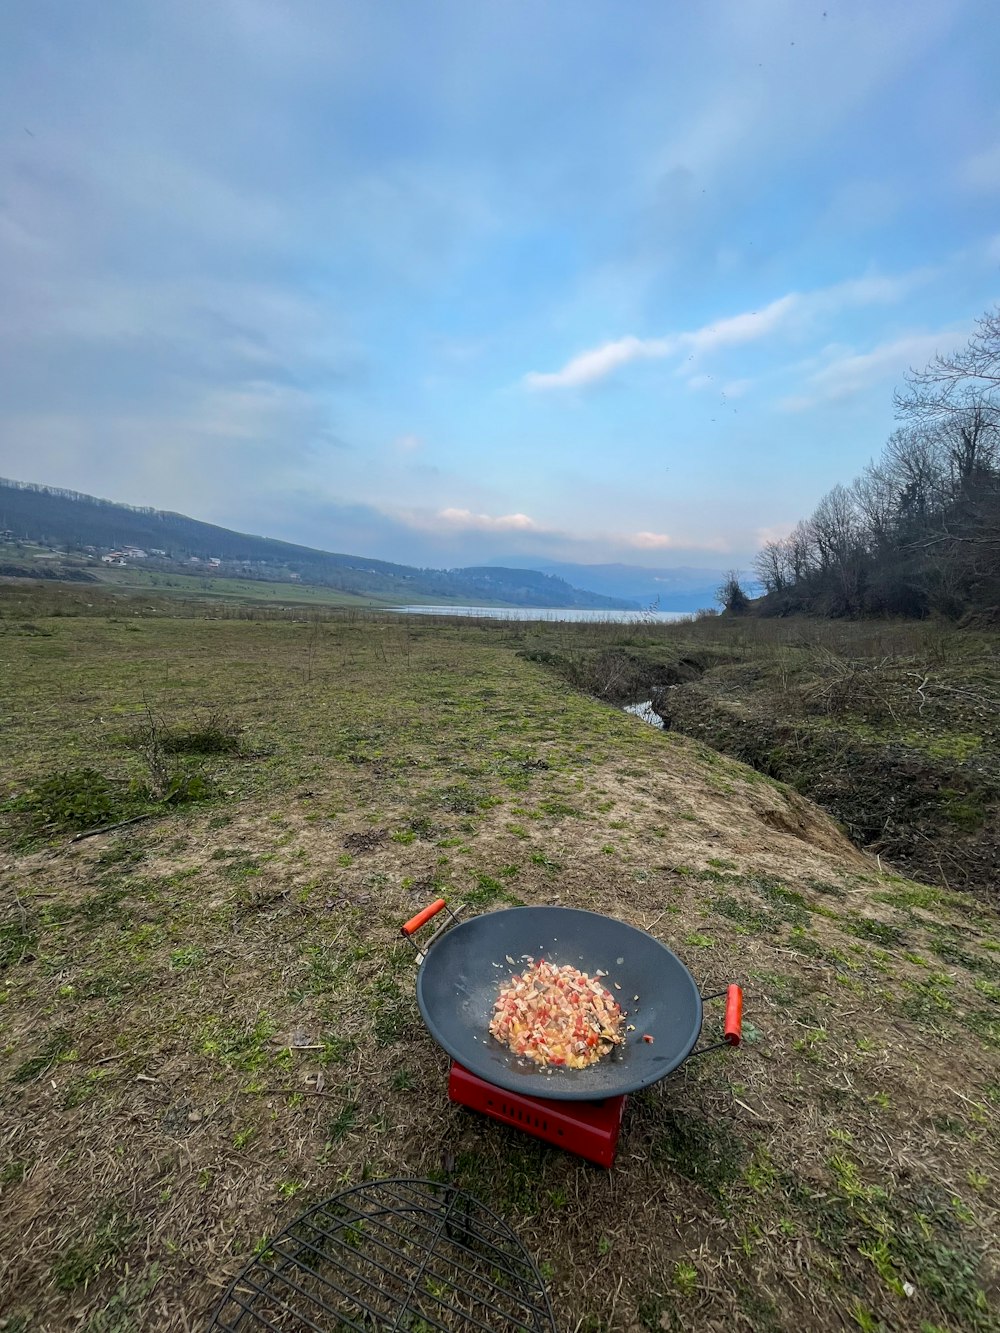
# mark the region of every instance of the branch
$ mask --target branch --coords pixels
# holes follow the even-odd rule
[[[124,820],[96,827],[79,833],[70,839],[71,844],[81,841],[90,837],[147,820],[153,817],[152,813],[147,813]]]

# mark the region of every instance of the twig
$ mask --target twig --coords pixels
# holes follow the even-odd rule
[[[297,1089],[263,1088],[265,1089],[240,1089],[240,1095],[261,1095],[300,1096],[306,1099],[321,1097],[341,1100],[341,1095],[336,1093],[329,1093],[317,1090]]]
[[[95,1066],[124,1059],[139,1058],[146,1058],[156,1053],[152,1051],[144,1052],[123,1052],[105,1057],[91,1062]]]
[[[733,1101],[739,1106],[758,1119],[766,1119],[740,1099],[734,1096]]]
[[[978,1103],[970,1099],[956,1089],[947,1085],[945,1085],[948,1091],[968,1104],[968,1105],[982,1109],[982,1103]]]
[[[87,838],[150,819],[154,816],[150,813],[140,815],[124,820],[96,827],[77,834],[70,839],[70,843],[76,843]]]
[[[28,920],[27,912],[21,900],[16,888],[13,884],[11,888],[16,906],[20,914],[22,931],[26,933]]]

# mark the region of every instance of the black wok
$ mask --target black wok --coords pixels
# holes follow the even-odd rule
[[[692,975],[678,957],[653,937],[619,920],[583,910],[555,907],[528,907],[502,910],[469,919],[441,934],[430,946],[418,972],[417,1001],[431,1035],[460,1065],[495,1086],[529,1096],[565,1100],[596,1100],[634,1091],[663,1078],[690,1056],[702,1027],[702,998]],[[542,1069],[514,1054],[490,1035],[488,1030],[500,984],[530,966],[524,956],[574,966],[592,975],[599,969],[607,973],[604,983],[628,1012],[627,1023],[635,1025],[623,1045],[586,1070]]]

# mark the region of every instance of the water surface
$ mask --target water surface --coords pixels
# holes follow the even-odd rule
[[[388,608],[399,613],[421,615],[472,617],[525,621],[562,621],[612,623],[668,623],[689,617],[691,613],[682,611],[616,610],[569,608],[537,608],[523,607],[511,608],[450,605],[412,605]]]

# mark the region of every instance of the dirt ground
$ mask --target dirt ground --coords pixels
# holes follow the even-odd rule
[[[53,773],[91,769],[124,786],[141,778],[150,758],[135,749],[135,722],[151,709],[173,730],[223,712],[241,728],[240,751],[201,759],[209,796],[125,829],[71,844],[68,832],[32,830],[23,811],[9,811],[0,859],[0,1100],[0,1326],[6,1331],[203,1330],[229,1280],[305,1207],[365,1179],[409,1175],[452,1181],[488,1203],[519,1235],[546,1277],[559,1330],[975,1330],[1000,1328],[1000,1277],[996,1257],[1000,1155],[1000,954],[996,911],[980,902],[883,872],[806,799],[714,751],[566,689],[542,665],[518,658],[503,626],[442,627],[361,617],[321,623],[136,619],[52,619],[0,638],[5,763],[0,796],[20,800]],[[587,907],[638,925],[678,952],[706,992],[737,980],[745,989],[744,1046],[710,1053],[629,1100],[616,1166],[607,1172],[447,1102],[447,1060],[418,1017],[412,950],[399,938],[399,923],[439,894],[475,913],[519,903]]]

